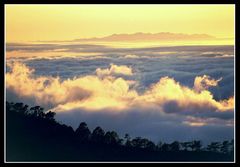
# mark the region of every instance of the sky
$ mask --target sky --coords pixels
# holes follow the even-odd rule
[[[82,38],[101,37],[107,36],[112,34],[131,33],[141,32],[148,33],[170,32],[174,33],[195,34],[208,34],[220,38],[234,38],[234,5],[6,5],[6,36],[7,42],[25,42],[43,40],[69,40]]]

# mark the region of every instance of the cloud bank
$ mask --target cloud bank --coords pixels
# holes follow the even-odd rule
[[[210,91],[207,90],[209,86],[216,86],[220,79],[216,80],[212,79],[208,76],[196,76],[193,88],[183,86],[172,78],[166,77],[162,77],[158,82],[153,84],[147,89],[143,93],[139,93],[132,85],[137,84],[134,81],[125,79],[121,77],[114,76],[114,74],[133,75],[131,68],[126,66],[119,66],[112,64],[106,69],[96,69],[96,74],[80,77],[76,77],[72,79],[68,79],[61,81],[59,77],[45,76],[35,77],[33,69],[29,69],[26,65],[19,63],[14,63],[9,65],[12,70],[6,74],[7,90],[17,95],[21,98],[30,98],[37,103],[46,107],[53,106],[51,109],[57,112],[67,112],[70,110],[83,109],[87,111],[93,111],[104,110],[109,111],[113,109],[115,110],[111,112],[123,112],[137,107],[148,110],[153,109],[159,112],[183,114],[203,117],[206,114],[212,117],[222,118],[221,112],[232,112],[234,108],[233,96],[226,100],[216,101]]]
[[[9,58],[7,62],[6,84],[7,90],[7,100],[24,102],[30,105],[41,105],[46,109],[55,111],[57,120],[70,125],[76,128],[81,121],[86,121],[91,128],[101,126],[107,130],[115,130],[123,135],[129,133],[135,136],[147,137],[156,141],[161,140],[185,140],[200,139],[206,141],[230,139],[233,137],[234,113],[234,72],[233,68],[234,62],[234,56],[223,56],[233,54],[230,46],[172,47],[138,48],[117,48],[92,46],[68,45],[33,45],[29,46],[16,44],[8,54],[17,53],[28,54],[33,56]],[[44,56],[45,52],[52,54],[60,54],[48,57]],[[85,52],[86,56],[80,55],[81,51]],[[99,50],[98,54],[89,54]],[[40,57],[35,55],[39,53]]]

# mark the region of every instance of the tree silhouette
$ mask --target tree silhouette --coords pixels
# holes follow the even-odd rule
[[[166,143],[164,143],[161,148],[161,151],[166,152],[170,151],[170,145]]]
[[[55,112],[50,111],[48,112],[43,116],[48,120],[55,120],[54,117],[56,114]]]
[[[30,110],[31,111],[33,116],[43,118],[44,116],[43,110],[45,110],[43,108],[39,106],[34,106],[36,107],[31,107]]]
[[[171,151],[172,151],[176,152],[180,150],[180,143],[177,141],[175,141],[169,145]]]
[[[104,137],[104,142],[107,144],[115,145],[120,143],[119,142],[120,139],[118,135],[115,131],[110,131],[112,132],[108,131],[108,133],[107,131]]]
[[[147,141],[145,145],[145,148],[149,150],[156,150],[156,145],[151,141],[147,139]]]
[[[229,142],[227,141],[223,141],[221,147],[220,146],[220,151],[224,153],[227,153],[229,148]]]
[[[65,139],[72,138],[74,135],[74,131],[72,127],[70,126],[68,126],[64,124],[62,125],[58,128],[58,132],[60,136],[61,136]]]
[[[131,147],[132,146],[131,139],[130,135],[127,133],[126,133],[124,137],[125,139],[125,146],[127,147]]]
[[[199,140],[194,140],[193,143],[193,147],[194,151],[200,151],[202,147],[202,142]]]
[[[212,152],[219,152],[221,145],[221,143],[219,142],[212,142],[207,146],[207,150],[211,151]]]
[[[133,147],[140,148],[141,148],[142,145],[141,140],[142,140],[141,137],[138,137],[134,138],[131,142]]]
[[[87,124],[85,122],[81,122],[79,126],[76,130],[75,133],[79,140],[79,141],[83,142],[84,141],[88,141],[90,138],[91,133],[88,127],[87,128]]]
[[[185,142],[181,143],[181,145],[185,151],[188,151],[190,147],[191,143],[192,142]]]
[[[229,153],[233,151],[232,147],[233,148],[232,146],[233,142],[233,140],[229,142],[230,141],[225,140],[227,141],[223,141],[221,146],[220,149],[221,152],[227,154],[225,153]]]
[[[150,140],[146,138],[138,137],[131,140],[130,134],[125,134],[124,143],[122,143],[123,139],[121,139],[115,131],[109,131],[105,133],[103,129],[99,126],[94,129],[92,135],[85,122],[81,122],[75,132],[72,127],[59,123],[54,119],[55,113],[51,111],[45,112],[43,110],[40,106],[31,107],[29,111],[27,104],[19,103],[12,103],[6,102],[7,126],[7,159],[19,161],[34,160],[59,160],[63,161],[96,160],[138,160],[142,161],[153,160],[165,161],[174,160],[187,160],[228,161],[233,160],[234,140],[219,142],[213,142],[208,145],[206,150],[202,145],[200,140],[197,140],[180,143],[177,141],[170,143],[162,143],[161,141],[156,145]]]
[[[191,142],[190,146],[192,150],[193,151],[200,151],[200,150],[202,146],[202,145],[200,140],[195,140]]]
[[[103,129],[102,128],[98,126],[98,127],[95,128],[92,133],[91,138],[92,141],[98,143],[103,143],[104,141],[104,137],[105,133]]]
[[[14,109],[18,111],[20,113],[27,114],[28,112],[28,105],[24,105],[23,103],[15,103],[14,105]]]
[[[234,140],[232,139],[229,143],[229,152],[232,153],[234,152]]]
[[[159,141],[156,146],[157,148],[156,149],[160,151],[162,151],[162,146],[164,144],[160,141]]]
[[[135,138],[131,141],[131,143],[132,147],[141,148],[153,149],[155,148],[155,144],[151,141],[145,138],[137,137]]]

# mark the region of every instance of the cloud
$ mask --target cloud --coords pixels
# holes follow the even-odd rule
[[[110,64],[110,68],[106,69],[97,68],[96,70],[96,74],[101,77],[104,76],[110,75],[119,74],[130,76],[133,75],[132,69],[131,68],[124,65],[120,65],[120,66],[112,64]]]
[[[200,91],[206,90],[210,87],[217,86],[219,81],[223,80],[221,79],[223,78],[216,79],[218,80],[212,79],[211,80],[210,76],[204,75],[202,76],[198,76],[195,78],[194,85],[194,89],[198,92],[202,92]]]
[[[72,49],[74,52],[74,49],[80,50],[89,49],[95,49],[103,48],[107,47],[103,45],[85,44],[57,44],[53,43],[45,44],[38,44],[16,43],[7,43],[6,50],[7,51],[9,52],[14,51],[20,51],[37,52],[52,51],[61,52],[65,51],[66,52],[70,51]]]
[[[6,75],[7,101],[20,101],[32,105],[40,105],[50,110],[57,112],[57,119],[62,122],[71,125],[76,128],[81,121],[86,121],[92,129],[99,125],[107,130],[117,130],[123,137],[124,133],[129,133],[134,136],[140,136],[147,137],[155,141],[162,140],[168,141],[179,140],[201,139],[210,141],[214,139],[231,139],[233,132],[233,121],[234,97],[230,97],[226,99],[216,100],[208,89],[203,89],[199,91],[194,90],[196,86],[190,87],[182,85],[173,78],[169,77],[162,77],[156,82],[147,87],[141,92],[137,90],[138,82],[132,80],[135,76],[135,71],[129,66],[112,64],[106,68],[100,68],[100,75],[96,70],[91,74],[66,79],[62,79],[58,77],[37,75],[35,70],[19,62],[7,63],[9,70]],[[212,79],[208,76],[197,76],[200,80],[211,84],[206,85],[215,87],[219,81]],[[132,78],[120,77],[119,73],[124,76],[130,74]]]
[[[201,118],[197,117],[187,116],[185,120],[186,121],[182,121],[184,122],[182,123],[187,125],[200,127],[201,126],[209,125],[213,126],[217,124],[217,125],[221,125],[232,126],[234,125],[234,123],[233,119],[226,120],[214,118]]]
[[[235,56],[231,54],[222,54],[224,55],[215,56],[215,58],[233,58]]]
[[[146,110],[153,109],[159,112],[171,113],[189,115],[202,116],[205,114],[211,117],[216,117],[223,118],[219,112],[231,112],[234,107],[234,98],[232,97],[224,100],[216,101],[208,90],[202,90],[199,92],[195,91],[196,83],[193,89],[181,85],[172,78],[166,77],[162,77],[158,82],[153,84],[143,92],[139,93],[134,87],[130,86],[136,82],[112,75],[118,73],[116,74],[132,75],[132,68],[125,66],[119,66],[112,64],[110,68],[104,69],[96,70],[97,75],[88,75],[80,77],[76,77],[72,79],[68,79],[61,81],[59,77],[45,76],[34,76],[34,69],[29,69],[26,65],[19,63],[9,64],[11,71],[6,74],[7,90],[14,92],[23,98],[27,97],[28,98],[32,97],[35,101],[35,102],[44,106],[54,106],[54,111],[59,112],[67,112],[68,110],[79,109],[84,109],[87,111],[96,111],[105,109],[109,110],[114,108],[114,112],[123,112],[132,108],[142,108]],[[216,87],[215,80],[210,80],[208,76],[198,77],[201,81],[206,80],[207,84]],[[202,86],[200,83],[198,86]]]
[[[96,109],[100,108],[109,107],[125,106],[124,102],[127,98],[131,98],[137,92],[129,90],[129,82],[121,78],[115,78],[111,76],[107,76],[102,79],[95,75],[90,75],[82,77],[65,80],[61,82],[59,77],[44,76],[36,77],[33,75],[34,70],[29,68],[23,64],[19,63],[14,63],[9,65],[12,71],[6,74],[7,89],[15,92],[23,98],[28,97],[32,97],[37,104],[46,105],[50,103],[51,104],[56,106],[60,105],[64,105],[68,109],[72,105],[77,104],[81,104],[81,106],[91,109],[92,108]],[[132,71],[125,66],[120,66],[112,65],[111,71],[119,73],[122,68],[128,74]]]
[[[132,54],[128,54],[123,57],[125,58],[133,59],[140,58],[139,56]]]
[[[43,76],[39,77],[34,77],[33,72],[35,71],[32,69],[30,69],[23,64],[19,63],[8,64],[11,68],[11,72],[6,74],[7,90],[9,90],[13,91],[21,97],[24,98],[32,98],[35,102],[36,104],[49,105],[47,104],[55,105],[66,102],[69,100],[72,101],[84,99],[90,95],[90,92],[89,92],[83,88],[77,86],[76,83],[79,80],[75,80],[72,82],[68,80],[61,82],[59,77],[52,77],[48,76],[48,77]]]
[[[6,53],[13,57],[7,59],[6,90],[7,100],[23,102],[31,106],[40,105],[47,109],[57,112],[57,120],[70,125],[77,127],[81,121],[86,121],[92,129],[99,125],[107,130],[115,130],[123,135],[127,133],[136,136],[148,137],[157,141],[161,139],[168,140],[184,140],[199,139],[208,140],[229,139],[233,136],[234,112],[234,59],[216,57],[223,55],[233,55],[233,46],[189,46],[130,48],[114,48],[105,46],[73,44],[62,43],[54,45],[42,45],[10,44],[13,46]]]
[[[233,127],[231,121],[218,119],[208,119],[210,118],[199,119],[181,116],[182,115],[177,116],[169,114],[166,114],[152,110],[145,111],[140,108],[136,108],[125,112],[110,112],[106,111],[92,112],[88,112],[79,109],[66,112],[57,113],[56,118],[63,123],[71,125],[75,129],[78,127],[80,122],[85,121],[90,129],[91,130],[100,125],[105,131],[112,130],[117,132],[122,137],[124,137],[125,133],[129,133],[132,138],[139,136],[148,138],[152,140],[157,143],[160,140],[166,142],[171,142],[176,140],[180,141],[195,140],[202,140],[205,144],[209,142],[222,140],[233,139]],[[204,125],[200,126],[196,126],[197,122],[198,124],[202,121],[204,121]]]
[[[199,112],[208,112],[208,110],[216,112],[221,111],[226,111],[231,110],[235,107],[234,106],[232,102],[233,98],[228,99],[230,100],[218,101],[214,100],[213,96],[210,91],[204,90],[200,92],[197,92],[193,89],[181,85],[172,78],[167,77],[163,77],[157,83],[152,85],[143,95],[138,97],[139,98],[141,103],[146,104],[151,103],[155,104],[159,106],[163,106],[163,108],[165,112],[169,112],[169,110],[170,109],[172,113],[181,113],[181,111],[185,113],[193,114],[197,114]]]
[[[158,53],[164,54],[162,53],[183,52],[195,52],[216,53],[214,54],[221,52],[231,52],[234,50],[234,46],[177,46],[155,47],[150,47],[128,48],[122,48],[116,47],[116,48],[109,46],[97,44],[90,44],[76,43],[55,44],[57,43],[41,44],[11,43],[7,43],[6,47],[6,51],[9,52],[13,52],[15,51],[28,53],[29,51],[32,55],[32,53],[45,52],[50,51],[56,53],[64,53],[62,52],[69,53],[106,53],[119,53],[126,54],[137,55],[144,52],[147,53]]]

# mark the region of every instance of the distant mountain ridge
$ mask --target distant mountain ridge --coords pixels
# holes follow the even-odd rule
[[[139,33],[129,34],[114,34],[107,36],[99,38],[92,38],[76,39],[73,41],[162,41],[181,40],[211,40],[216,39],[216,37],[206,34],[192,34],[174,33],[167,32],[153,33],[147,33],[137,32]]]

